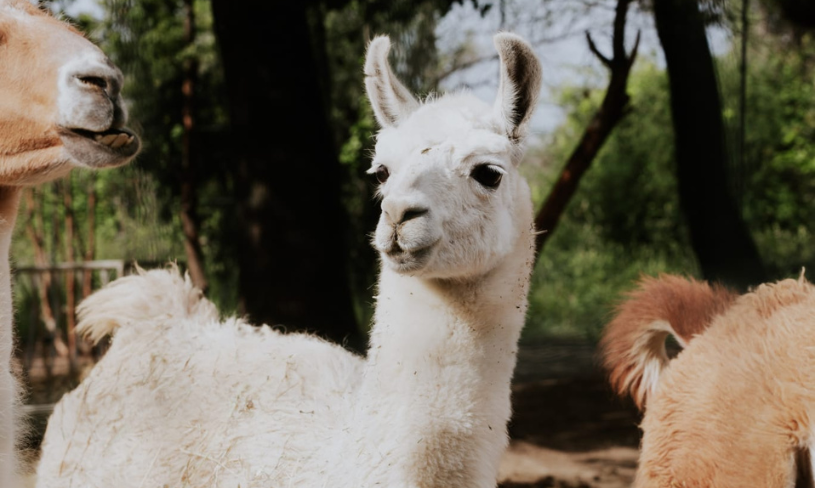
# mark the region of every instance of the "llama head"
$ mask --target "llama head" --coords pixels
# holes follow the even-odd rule
[[[127,117],[121,96],[122,74],[98,48],[71,26],[54,18],[25,0],[0,0],[0,182],[5,185],[30,185],[63,176],[73,167],[101,168],[125,164],[138,152],[140,144],[137,136],[123,127]]]
[[[500,86],[495,105],[489,105],[466,93],[450,94],[421,103],[396,79],[388,63],[389,41],[388,37],[376,37],[369,46],[365,64],[366,89],[377,120],[381,126],[370,171],[378,179],[382,210],[373,242],[385,266],[397,272],[428,278],[466,278],[480,275],[493,268],[515,249],[518,241],[530,228],[531,204],[528,186],[516,168],[522,154],[520,147],[540,89],[540,64],[528,44],[515,35],[503,33],[495,36],[494,41],[500,57]]]

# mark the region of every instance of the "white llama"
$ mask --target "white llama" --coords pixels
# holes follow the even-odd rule
[[[56,406],[45,437],[38,482],[42,488],[77,486],[134,487],[419,487],[495,487],[499,458],[507,443],[506,423],[510,415],[510,382],[527,305],[526,299],[534,252],[533,213],[528,186],[517,170],[524,130],[534,109],[540,85],[540,65],[527,43],[512,34],[499,34],[494,38],[501,60],[501,82],[497,101],[492,107],[465,93],[419,102],[397,81],[388,64],[389,39],[379,36],[369,46],[365,67],[367,93],[380,125],[372,171],[381,183],[382,211],[374,241],[382,262],[374,324],[367,360],[315,337],[252,327],[238,319],[219,320],[215,307],[175,271],[153,271],[117,280],[81,305],[82,327],[93,339],[116,332],[111,349],[83,383]]]
[[[139,151],[139,139],[122,127],[127,118],[119,92],[122,84],[122,75],[100,50],[69,25],[61,22],[34,6],[27,0],[0,0],[0,488],[18,487],[15,441],[21,430],[18,415],[18,390],[11,366],[13,346],[13,314],[9,257],[12,236],[22,188],[65,176],[73,167],[100,168],[125,164]]]

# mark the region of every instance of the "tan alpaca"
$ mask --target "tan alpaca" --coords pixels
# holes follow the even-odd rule
[[[10,366],[13,344],[11,285],[9,258],[11,238],[22,188],[64,176],[74,167],[101,168],[125,164],[139,151],[139,139],[123,127],[127,116],[120,95],[122,75],[103,53],[74,28],[51,17],[25,0],[0,0],[0,488],[19,486],[16,474],[15,443],[17,432],[17,387]]]
[[[647,402],[642,428],[644,435],[635,487],[752,487],[785,488],[813,486],[810,452],[813,424],[809,418],[815,409],[815,287],[802,278],[765,285],[740,297],[722,288],[671,276],[663,276],[658,279],[645,279],[619,308],[616,318],[607,326],[602,345],[604,364],[610,373],[612,384],[619,394],[630,394],[642,409]],[[686,348],[670,363],[665,354],[664,339],[670,332]]]

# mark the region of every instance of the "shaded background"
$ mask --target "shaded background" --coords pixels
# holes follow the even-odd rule
[[[99,173],[76,172],[68,179],[27,191],[11,256],[18,269],[16,304],[20,357],[32,385],[31,404],[51,404],[102,353],[72,336],[76,301],[137,261],[147,267],[177,260],[224,313],[245,314],[254,322],[310,331],[362,351],[371,315],[377,260],[367,240],[379,216],[367,170],[376,126],[364,94],[361,68],[366,44],[374,34],[388,33],[394,42],[392,62],[400,78],[417,94],[466,89],[491,102],[497,87],[497,58],[490,40],[495,30],[512,30],[529,39],[542,60],[545,85],[522,170],[532,185],[541,237],[515,391],[516,417],[511,429],[519,455],[552,465],[579,464],[590,471],[552,481],[563,486],[624,486],[635,454],[612,449],[637,446],[636,416],[628,405],[613,402],[593,361],[594,345],[616,302],[640,275],[670,272],[716,280],[738,289],[793,275],[815,264],[815,5],[809,0],[360,0],[286,1],[250,0],[55,0],[41,3],[73,21],[124,70],[131,120],[144,139],[144,153],[130,167]],[[606,465],[593,466],[590,458],[559,459],[548,448],[577,453],[606,448]],[[106,271],[88,271],[85,262],[111,260]],[[546,471],[526,477],[546,487]]]

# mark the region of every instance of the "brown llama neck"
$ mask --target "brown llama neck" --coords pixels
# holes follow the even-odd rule
[[[16,416],[17,384],[11,370],[11,364],[13,345],[13,314],[11,288],[11,274],[9,258],[11,240],[17,213],[21,192],[19,187],[0,186],[0,393],[0,453],[0,486],[19,486],[15,476],[16,466],[15,443],[18,429],[16,427],[18,420]]]
[[[0,186],[0,337],[11,337],[13,319],[11,293],[10,254],[11,241],[22,191],[20,187]],[[4,366],[8,364],[11,358],[12,341],[0,341],[0,360]]]

